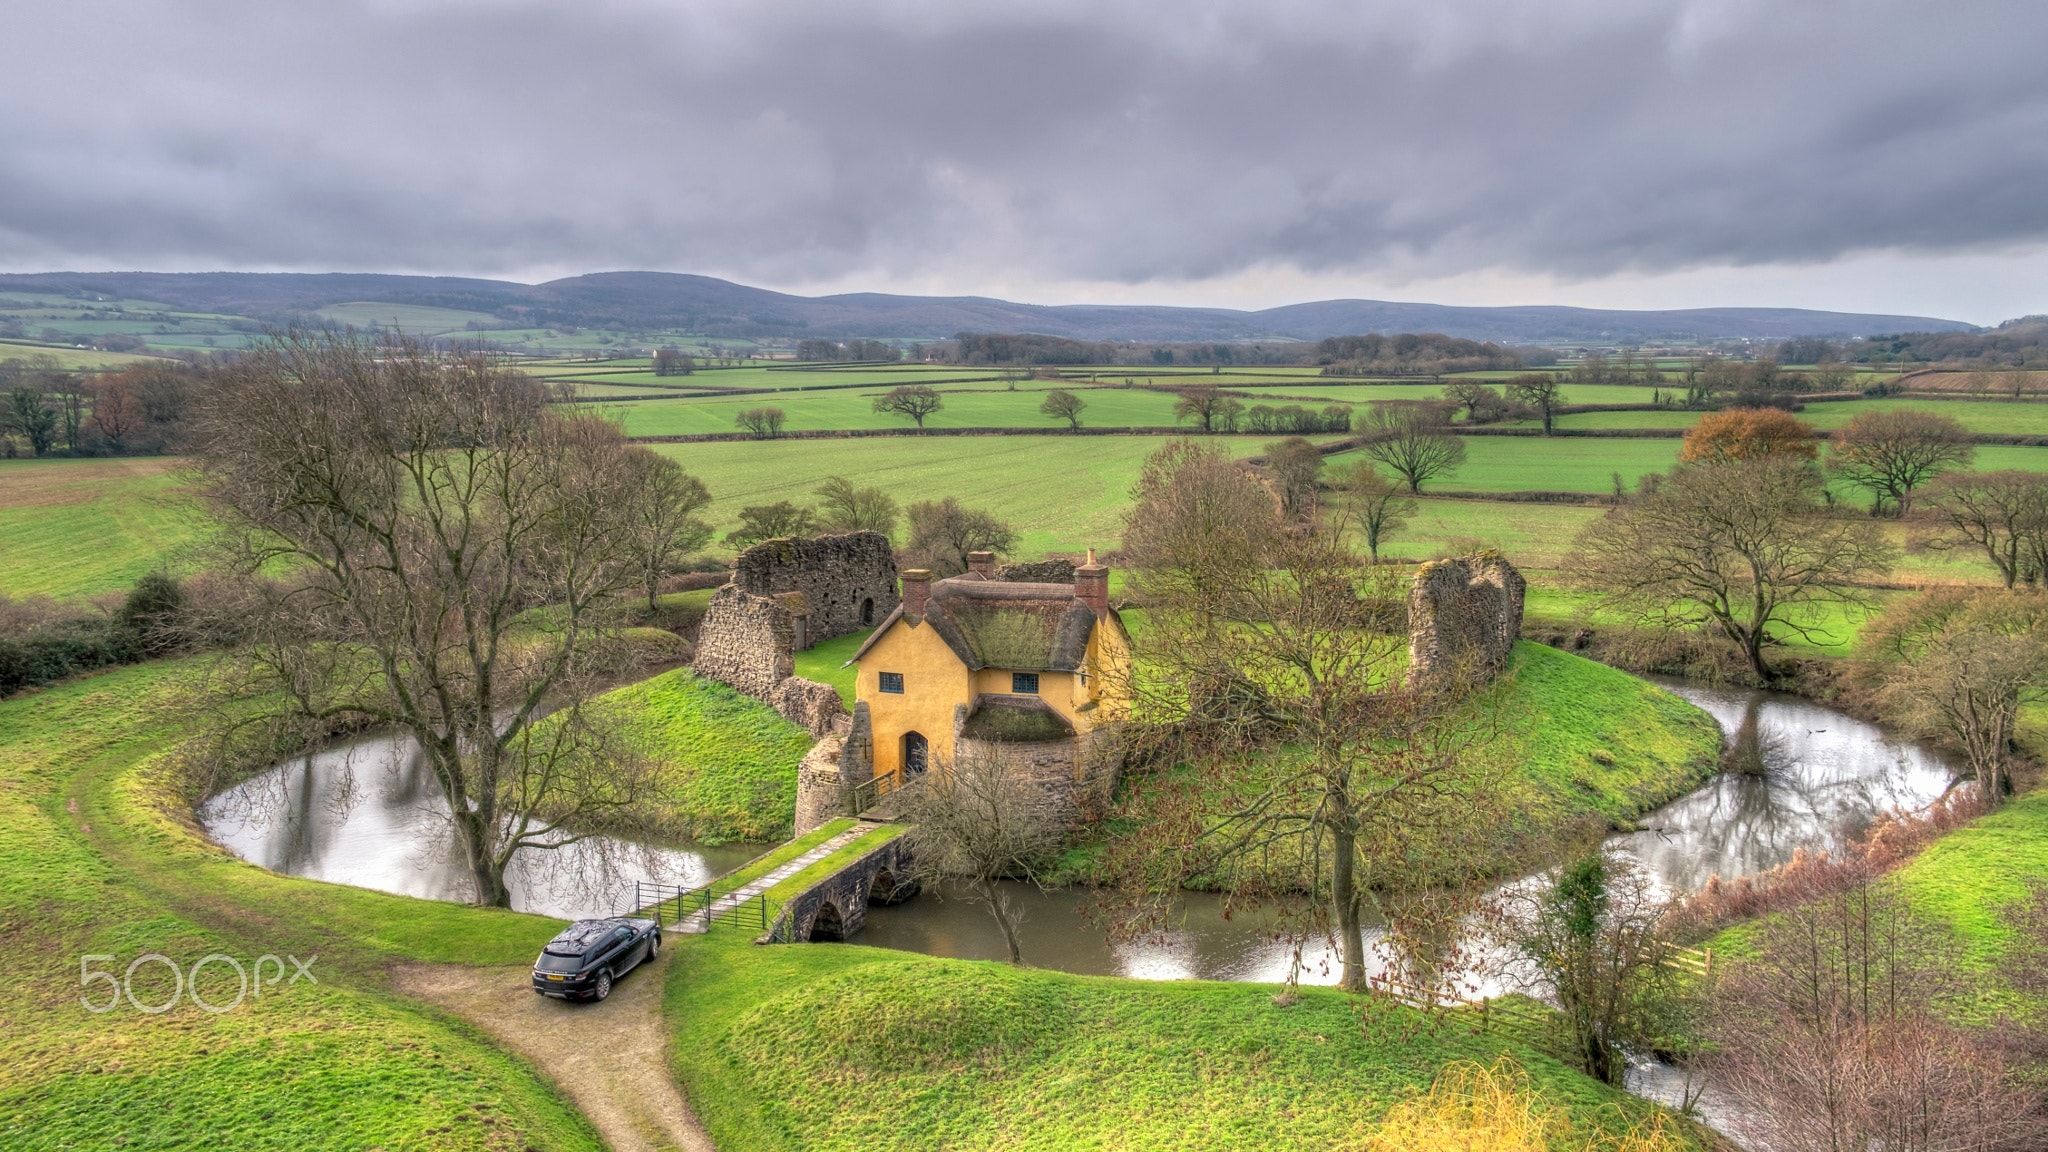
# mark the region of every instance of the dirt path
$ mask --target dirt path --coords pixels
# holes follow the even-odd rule
[[[667,1060],[668,1038],[659,1009],[669,952],[622,978],[609,998],[601,1004],[567,1003],[533,994],[527,968],[481,968],[456,965],[405,965],[394,972],[397,989],[458,1015],[520,1054],[571,1098],[615,1152],[679,1149],[689,1152],[716,1152],[669,1073]]]

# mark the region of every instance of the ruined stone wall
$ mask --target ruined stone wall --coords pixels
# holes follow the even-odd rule
[[[778,539],[761,542],[741,553],[735,563],[732,583],[742,590],[760,597],[800,595],[801,610],[805,615],[804,641],[806,645],[873,627],[898,605],[896,566],[889,538],[873,531],[799,539]]]
[[[750,594],[730,583],[715,593],[700,626],[693,668],[699,675],[727,684],[746,694],[771,703],[778,686],[792,675],[796,620],[784,605],[771,598]]]
[[[835,721],[836,731],[821,737],[799,765],[794,835],[803,834],[836,817],[851,814],[852,790],[873,779],[872,729],[866,702],[857,702],[851,715]]]
[[[1499,674],[1507,665],[1514,642],[1520,635],[1526,584],[1515,568],[1499,553],[1490,551],[1427,563],[1418,570],[1411,587],[1409,607],[1410,645],[1409,684],[1425,689],[1486,682]]]

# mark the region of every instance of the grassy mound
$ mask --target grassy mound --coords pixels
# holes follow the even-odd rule
[[[906,1148],[995,1149],[1149,1148],[1204,1149],[1361,1147],[1386,1110],[1428,1088],[1441,1069],[1456,1060],[1490,1063],[1504,1051],[1521,1060],[1548,1101],[1587,1131],[1623,1131],[1652,1109],[1499,1036],[1482,1034],[1464,1017],[1435,1018],[1401,1007],[1308,988],[1291,1007],[1276,1007],[1270,985],[1150,982],[1085,977],[852,946],[805,945],[758,948],[716,932],[679,941],[666,1006],[677,1033],[671,1057],[691,1099],[719,1146],[762,1150]]]
[[[1538,832],[1590,816],[1612,824],[1623,823],[1695,787],[1715,771],[1721,740],[1720,728],[1706,713],[1660,687],[1602,664],[1531,642],[1519,642],[1507,677],[1494,691],[1504,737],[1515,745],[1519,759],[1518,786],[1526,790],[1525,831]]]
[[[763,703],[725,686],[679,669],[609,692],[599,699],[604,708],[626,718],[662,763],[661,830],[713,845],[738,840],[770,840],[788,836],[794,816],[797,765],[813,742],[810,735]]]
[[[0,957],[17,984],[0,1013],[0,1118],[10,1148],[139,1147],[278,1147],[597,1148],[590,1127],[524,1065],[380,987],[381,964],[396,957],[524,961],[556,925],[541,918],[455,907],[274,876],[215,851],[165,807],[166,795],[146,770],[173,736],[180,665],[156,664],[125,669],[0,703]],[[150,1015],[126,1003],[102,1014],[88,1011],[79,998],[105,999],[104,985],[80,987],[80,957],[101,955],[94,968],[119,973],[150,952],[185,968],[212,954],[249,964],[262,954],[313,956],[315,982],[276,987],[214,1015],[183,998],[168,1012]],[[169,971],[153,960],[136,969],[134,995],[152,1008],[173,993]],[[212,1004],[231,1004],[238,988],[230,967],[216,960],[201,975],[201,994]]]

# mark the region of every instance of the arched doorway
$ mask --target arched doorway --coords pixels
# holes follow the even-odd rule
[[[820,908],[814,917],[808,938],[809,942],[839,942],[845,939],[844,922],[836,905],[827,900]]]
[[[859,611],[859,622],[862,627],[872,627],[874,623],[874,601],[872,597],[867,597],[862,600]]]
[[[929,752],[927,739],[920,733],[913,731],[905,734],[902,739],[901,761],[903,774],[909,778],[920,775],[927,771]]]

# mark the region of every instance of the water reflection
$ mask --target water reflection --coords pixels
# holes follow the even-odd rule
[[[1731,878],[1781,865],[1799,848],[1836,850],[1887,811],[1924,809],[1948,789],[1953,773],[1940,757],[1835,710],[1794,697],[1666,682],[1664,686],[1709,712],[1723,728],[1736,769],[1643,818],[1640,831],[1611,837],[1608,846],[1640,862],[1657,894],[1695,891],[1713,875]],[[1020,929],[1026,963],[1070,972],[1144,978],[1279,982],[1287,977],[1294,949],[1270,920],[1253,915],[1225,917],[1220,899],[1187,893],[1170,932],[1129,944],[1113,944],[1085,915],[1086,894],[1014,885],[1010,896],[1028,914]],[[999,933],[983,906],[941,894],[895,907],[870,909],[862,943],[954,957],[1003,960],[1007,955]],[[1462,994],[1483,996],[1525,988],[1498,956],[1480,955],[1450,985]],[[1334,984],[1339,976],[1337,956],[1326,940],[1309,940],[1302,951],[1302,984]],[[1368,933],[1371,974],[1379,979],[1399,970],[1382,928]]]
[[[416,744],[406,737],[377,733],[281,765],[209,800],[199,811],[200,822],[214,840],[243,858],[277,872],[426,898],[467,901],[475,889],[450,827],[448,804]],[[551,850],[521,849],[513,858],[506,877],[514,908],[567,919],[616,912],[629,905],[633,879],[689,885],[701,883],[753,856],[755,848],[649,844],[595,837]]]
[[[1727,879],[1781,864],[1798,848],[1837,848],[1888,809],[1922,809],[1948,788],[1952,773],[1942,759],[1833,709],[1796,698],[1670,683],[1665,686],[1711,713],[1728,735],[1733,770],[1642,819],[1640,831],[1611,838],[1609,845],[1639,860],[1660,892],[1692,891],[1716,873]],[[383,735],[360,738],[279,767],[209,802],[200,813],[209,835],[240,856],[277,871],[428,898],[466,899],[471,883],[456,851],[440,789],[409,739]],[[1113,943],[1086,915],[1087,892],[1013,885],[1010,895],[1025,915],[1020,929],[1026,963],[1070,972],[1143,978],[1280,982],[1295,963],[1296,947],[1269,917],[1242,911],[1227,916],[1218,898],[1188,893],[1167,932],[1132,943]],[[625,905],[632,878],[697,884],[748,859],[759,847],[661,846],[605,839],[517,856],[507,878],[519,909],[566,917],[607,913]],[[1008,952],[984,907],[942,887],[917,901],[869,910],[861,942],[945,956],[1001,960]],[[1339,964],[1327,941],[1310,940],[1300,950],[1302,983],[1335,983]],[[1373,974],[1384,975],[1395,967],[1381,929],[1371,930]],[[1471,975],[1457,985],[1466,993],[1491,994],[1509,985]]]

